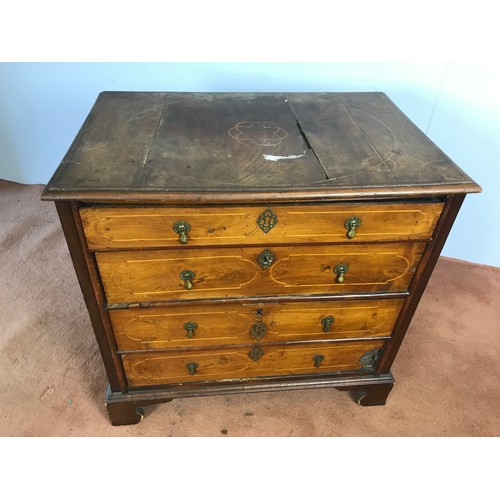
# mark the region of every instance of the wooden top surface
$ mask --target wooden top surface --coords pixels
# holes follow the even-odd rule
[[[362,198],[366,196],[385,196],[477,192],[481,189],[440,150],[382,93],[169,93],[147,92],[102,92],[72,145],[41,196],[48,200],[69,199],[94,201],[211,202],[292,199]]]

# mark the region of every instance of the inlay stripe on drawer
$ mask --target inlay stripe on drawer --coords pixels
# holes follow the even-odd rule
[[[275,346],[256,345],[252,347],[247,346],[207,351],[193,351],[162,353],[137,353],[123,354],[122,359],[129,386],[133,387],[212,380],[224,380],[238,378],[273,376],[283,376],[293,374],[318,373],[371,369],[376,361],[384,344],[384,340],[368,340],[316,345],[311,344]]]
[[[79,209],[89,247],[93,250],[126,248],[177,247],[191,246],[292,243],[319,243],[323,242],[342,243],[350,240],[363,242],[424,240],[430,238],[443,207],[443,203],[433,202],[414,203],[373,203],[285,206],[200,207],[195,210],[166,207],[149,208],[139,207],[135,208],[117,207],[104,208],[94,207]],[[349,221],[354,217],[359,221],[355,228],[349,227]]]
[[[209,306],[186,305],[181,308],[175,307],[157,307],[144,309],[114,310],[109,312],[118,348],[122,350],[154,349],[232,344],[279,342],[358,338],[389,336],[404,300],[317,301],[313,303],[303,302],[221,305],[214,304]]]
[[[163,250],[136,252],[97,252],[96,256],[108,303],[193,299],[295,294],[322,294],[388,291],[395,292],[406,290],[414,274],[425,244],[336,245],[293,247],[271,247],[272,258],[268,258],[266,267],[262,268],[257,259],[264,249],[257,247],[206,249]],[[348,265],[348,271],[340,277],[336,270],[340,264]]]

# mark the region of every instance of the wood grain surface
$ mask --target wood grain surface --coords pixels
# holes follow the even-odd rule
[[[275,259],[268,269],[262,269],[257,262],[258,255],[266,249],[259,247],[173,250],[114,252],[97,252],[96,256],[108,303],[207,298],[218,298],[264,295],[341,293],[357,292],[406,291],[426,244],[390,244],[374,245],[336,245],[281,247],[270,247]],[[345,275],[343,283],[336,283],[335,267],[342,263],[348,264],[349,270]],[[185,271],[192,271],[195,276],[192,280],[192,288],[188,290],[179,275]]]
[[[168,93],[146,92],[103,92],[99,96],[87,120],[42,195],[42,199],[91,199],[99,193],[101,199],[117,199],[117,193],[126,193],[158,202],[176,193],[197,193],[199,201],[216,193],[270,193],[316,191],[318,199],[322,193],[357,196],[365,190],[373,192],[412,188],[416,191],[434,187],[461,192],[481,191],[478,185],[463,172],[440,150],[382,93]]]
[[[319,301],[314,302],[241,304],[200,306],[195,304],[186,305],[181,308],[174,306],[167,307],[108,311],[119,350],[158,349],[184,347],[182,348],[250,343],[257,340],[261,343],[343,339],[390,336],[395,322],[404,300],[395,300]],[[322,319],[333,317],[333,323],[326,332]],[[185,325],[193,322],[197,325],[192,336],[188,336],[189,331]],[[260,336],[256,337],[252,330],[253,325]]]
[[[320,373],[362,369],[360,358],[370,351],[383,347],[384,342],[380,340],[363,341],[314,345],[254,346],[262,351],[261,357],[255,362],[249,355],[253,347],[238,347],[209,351],[174,352],[170,353],[133,353],[121,355],[130,388],[138,385],[138,387],[183,382],[193,382],[207,380],[220,380],[251,377],[272,376],[283,376],[293,374]],[[315,362],[313,358],[318,355],[325,356],[319,367],[315,367]],[[188,363],[197,363],[196,373],[189,374]]]
[[[356,229],[355,242],[424,240],[430,238],[443,207],[443,203],[430,201],[417,203],[369,203],[343,204],[255,206],[245,205],[234,207],[181,207],[177,208],[163,207],[100,207],[82,208],[80,212],[89,248],[95,250],[127,248],[182,247],[217,245],[233,245],[295,243],[344,243],[349,241],[345,224],[348,217],[357,216],[361,218],[361,225]],[[258,226],[259,218],[269,207],[277,219],[275,226],[266,233]],[[187,244],[182,244],[173,228],[176,221],[186,221],[190,225]]]
[[[382,93],[216,93],[102,92],[41,198],[56,201],[77,271],[107,369],[113,395],[107,398],[113,423],[138,423],[137,403],[164,402],[174,397],[325,386],[365,392],[356,401],[370,405],[383,405],[394,382],[389,370],[465,194],[482,191]],[[359,218],[355,233],[346,226],[351,217]],[[190,230],[174,231],[181,221]]]

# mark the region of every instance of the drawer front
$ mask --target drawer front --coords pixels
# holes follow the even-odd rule
[[[309,243],[359,241],[363,242],[424,240],[430,238],[443,207],[443,203],[415,203],[343,204],[261,207],[253,206],[230,207],[170,208],[166,207],[154,208],[82,208],[80,212],[89,248],[93,250],[126,248],[179,247],[218,245],[232,245],[290,243]],[[180,242],[181,234],[174,231],[174,225],[181,221],[188,222],[189,229],[185,234],[186,244]],[[352,227],[345,223],[353,217],[358,217],[361,222],[347,238]]]
[[[266,253],[266,249],[257,247],[243,248],[193,249],[133,252],[97,252],[96,256],[108,303],[211,298],[300,294],[327,294],[406,290],[414,274],[426,244],[413,244],[341,245],[282,247],[271,247],[272,256]],[[258,259],[271,264],[265,269],[259,264]]]
[[[133,387],[213,380],[237,379],[241,378],[329,372],[371,369],[376,349],[382,348],[383,340],[377,340],[314,345],[259,346],[224,349],[209,351],[195,351],[178,353],[135,353],[121,355],[129,386]]]
[[[169,307],[109,311],[118,347],[121,351],[129,350],[176,348],[237,344],[323,340],[378,337],[390,335],[403,303],[403,299],[397,300],[329,301],[222,305]]]

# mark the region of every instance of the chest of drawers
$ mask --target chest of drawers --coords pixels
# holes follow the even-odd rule
[[[465,195],[481,189],[434,145],[381,93],[206,94],[202,93],[106,92],[101,93],[78,135],[41,196],[55,202],[110,382],[105,402],[113,425],[139,423],[147,406],[180,397],[326,387],[351,391],[358,403],[367,406],[384,404],[394,382],[390,368]]]

